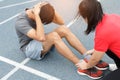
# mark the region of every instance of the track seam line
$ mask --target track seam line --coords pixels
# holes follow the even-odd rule
[[[17,71],[19,70],[19,67],[16,66],[16,67],[3,77],[2,76],[1,80],[6,80],[11,76]],[[28,58],[26,58],[23,62],[19,63],[23,65],[27,63],[30,59]]]
[[[62,80],[60,79],[55,77],[43,72],[37,70],[30,67],[26,66],[14,61],[1,56],[0,57],[0,61],[2,61],[6,63],[10,64],[17,67],[26,71],[33,74],[46,79],[49,80]]]
[[[30,0],[32,1],[28,1],[19,3],[13,4],[6,6],[0,7],[0,10],[3,9],[15,6],[22,5],[28,3],[30,3],[38,0]]]

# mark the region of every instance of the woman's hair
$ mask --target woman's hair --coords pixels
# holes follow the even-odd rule
[[[39,15],[43,24],[48,24],[52,22],[54,18],[55,14],[55,10],[54,10],[53,6],[52,6],[48,3],[44,5],[41,7],[41,9]]]
[[[88,19],[87,20],[88,25],[86,30],[85,31],[86,34],[88,35],[90,32],[95,30],[96,26],[99,22],[100,21],[102,21],[102,18],[104,14],[103,13],[102,7],[99,1],[95,0],[82,0],[82,1],[79,5],[79,13],[78,11],[79,15],[81,15],[84,19]]]

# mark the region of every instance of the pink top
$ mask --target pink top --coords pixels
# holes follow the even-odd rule
[[[103,17],[102,21],[96,26],[95,36],[94,43],[95,43],[94,48],[95,50],[105,52],[109,49],[110,50],[114,53],[120,58],[120,16],[115,14],[105,14]]]

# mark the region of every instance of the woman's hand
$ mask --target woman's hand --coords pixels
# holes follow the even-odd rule
[[[94,50],[95,49],[90,49],[92,50],[89,50],[85,53],[88,55],[93,54]]]

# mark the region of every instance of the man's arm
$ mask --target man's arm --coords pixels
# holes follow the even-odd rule
[[[38,3],[39,4],[35,5],[33,10],[35,18],[36,24],[36,30],[34,29],[30,29],[32,30],[28,31],[27,36],[29,36],[31,38],[39,41],[42,42],[45,40],[45,37],[43,25],[39,16],[40,8],[40,4]]]
[[[55,11],[55,14],[53,22],[60,25],[64,25],[64,21],[60,15]]]

